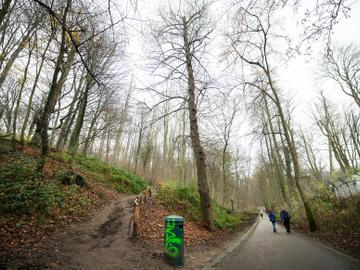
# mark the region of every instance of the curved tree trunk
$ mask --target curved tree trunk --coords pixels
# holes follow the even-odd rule
[[[40,155],[37,166],[37,170],[40,171],[43,169],[48,151],[49,146],[48,143],[48,131],[50,116],[53,111],[57,100],[60,94],[60,90],[61,90],[58,86],[58,77],[61,71],[62,66],[64,62],[65,47],[66,39],[66,30],[64,24],[62,28],[61,43],[60,48],[55,67],[51,84],[49,93],[47,97],[45,105],[41,113],[38,123],[37,128],[40,132],[41,142],[41,150]],[[66,22],[67,15],[71,5],[71,0],[67,0],[62,19],[63,24],[67,23]]]
[[[85,90],[84,91],[81,97],[79,108],[79,112],[77,118],[74,129],[70,138],[69,145],[69,153],[71,154],[75,154],[78,148],[80,135],[81,130],[83,125],[85,113],[87,105],[88,99],[88,94],[92,83],[89,75],[87,75],[86,84]]]
[[[28,103],[28,107],[27,107],[23,124],[21,131],[20,138],[21,143],[24,144],[25,136],[25,132],[30,115],[32,106],[33,99],[37,85],[45,60],[45,57],[49,47],[54,37],[54,33],[53,31],[41,56],[41,62],[40,60],[39,70],[37,71],[30,95]]]
[[[285,118],[279,97],[275,88],[270,74],[268,72],[267,75],[272,92],[276,101],[276,105],[279,115],[281,124],[282,124],[284,134],[292,159],[294,170],[294,176],[295,184],[299,192],[301,200],[304,206],[308,221],[310,231],[317,231],[317,225],[308,199],[300,184],[301,174],[300,164],[299,161],[295,145],[292,139],[292,132],[289,127],[285,119]]]
[[[26,65],[25,67],[23,79],[22,79],[18,97],[16,103],[16,107],[15,107],[13,123],[12,136],[13,141],[17,140],[16,139],[16,134],[17,120],[20,107],[20,104],[24,88],[27,78],[28,71],[31,60],[32,53],[33,47],[32,47],[29,52],[28,60]]]
[[[188,95],[188,106],[190,125],[190,135],[196,163],[197,173],[198,189],[200,197],[200,201],[202,217],[206,227],[211,230],[213,227],[213,222],[211,208],[211,200],[210,196],[206,168],[206,164],[205,153],[201,144],[200,138],[198,130],[197,110],[197,106],[195,98],[195,83],[194,74],[192,66],[190,50],[188,36],[188,27],[187,22],[185,17],[183,17],[183,30],[184,48],[185,52],[187,73]]]

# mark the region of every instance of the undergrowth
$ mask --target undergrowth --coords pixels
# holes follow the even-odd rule
[[[338,198],[331,194],[323,194],[323,195],[313,198],[311,202],[318,228],[320,232],[330,232],[338,234],[360,234],[360,220],[358,217],[360,210],[360,196],[359,194],[346,198]],[[304,209],[300,208],[294,212],[293,220],[298,226],[307,227]]]
[[[119,167],[114,166],[99,159],[94,157],[86,157],[78,155],[73,156],[69,156],[66,152],[58,152],[53,154],[53,158],[66,162],[72,163],[72,165],[80,169],[81,171],[95,179],[95,180],[104,183],[108,187],[120,192],[138,194],[149,186],[149,183],[132,173]]]
[[[65,215],[75,215],[80,212],[82,207],[86,207],[92,203],[92,198],[89,198],[86,193],[82,192],[79,187],[75,185],[67,186],[63,186],[55,179],[46,179],[35,170],[36,166],[36,161],[32,158],[17,152],[12,162],[0,164],[0,213],[14,215],[27,215],[36,214],[51,215],[60,212]]]
[[[34,215],[63,217],[64,216],[76,216],[87,211],[90,206],[98,203],[102,195],[88,185],[84,189],[77,185],[62,185],[62,177],[67,174],[70,168],[76,168],[76,171],[84,177],[86,182],[96,183],[99,182],[119,192],[131,193],[138,194],[147,187],[149,183],[129,172],[120,168],[110,165],[95,158],[90,158],[79,156],[72,157],[63,152],[52,153],[47,160],[47,165],[43,173],[36,172],[36,164],[37,160],[36,155],[27,154],[19,150],[6,140],[0,140],[0,215],[9,217],[12,216],[29,216]]]
[[[168,182],[161,184],[156,196],[157,198],[164,206],[178,214],[183,216],[187,219],[196,221],[200,221],[201,217],[200,206],[200,199],[198,193],[194,187],[183,187],[179,186],[174,182]],[[215,201],[212,201],[212,209],[213,213],[214,225],[219,229],[234,229],[240,224],[249,220],[251,214],[243,212],[244,213],[234,213],[228,209],[221,206]]]

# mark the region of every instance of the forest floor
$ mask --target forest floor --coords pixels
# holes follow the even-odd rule
[[[129,239],[129,228],[130,220],[133,216],[133,204],[135,195],[109,194],[110,202],[90,215],[87,220],[75,223],[63,228],[59,228],[50,235],[42,238],[40,242],[31,247],[27,246],[28,256],[18,257],[3,265],[0,269],[102,269],[173,269],[163,261],[162,239],[163,235],[163,218],[170,212],[153,199],[147,204],[146,211],[147,224],[154,225],[148,228],[141,227],[139,238],[135,240]],[[196,223],[192,222],[185,222],[185,269],[200,269],[207,264],[219,254],[224,251],[231,242],[245,231],[254,222],[254,218],[234,231],[219,231],[209,232]],[[21,237],[26,239],[26,231]],[[16,254],[17,250],[12,250],[11,254]]]
[[[130,221],[133,217],[135,195],[147,187],[148,183],[130,172],[95,159],[78,156],[72,158],[70,167],[67,154],[63,152],[53,152],[47,160],[43,173],[39,175],[35,170],[39,150],[29,146],[21,150],[18,146],[13,147],[7,141],[0,141],[0,269],[119,269],[173,269],[164,262],[163,253],[164,217],[177,212],[166,208],[153,198],[147,202],[139,229],[139,238],[130,240]],[[243,233],[254,222],[256,215],[244,214],[240,225],[232,230],[217,230],[210,232],[203,227],[200,222],[185,220],[185,269],[200,269],[225,249],[238,235]],[[60,180],[69,169],[84,177],[87,183],[85,187],[63,185]]]

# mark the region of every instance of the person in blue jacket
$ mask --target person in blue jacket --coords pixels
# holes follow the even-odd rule
[[[269,219],[273,226],[273,232],[275,233],[277,231],[276,228],[276,216],[275,211],[270,211],[269,216],[268,214],[269,218]]]
[[[290,220],[291,216],[290,215],[287,211],[283,210],[280,213],[281,220],[283,220],[284,225],[287,231],[287,233],[290,233]]]

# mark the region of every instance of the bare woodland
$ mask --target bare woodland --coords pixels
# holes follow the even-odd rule
[[[311,201],[323,192],[333,192],[339,178],[345,178],[358,173],[360,158],[360,45],[354,43],[342,45],[333,42],[332,35],[338,21],[345,20],[350,14],[349,1],[314,1],[313,9],[307,11],[301,25],[303,31],[295,43],[280,32],[281,12],[288,10],[298,13],[301,1],[273,0],[223,1],[228,26],[223,30],[212,1],[165,1],[152,20],[141,21],[141,1],[35,0],[2,0],[0,13],[0,136],[25,144],[38,145],[40,150],[37,168],[41,173],[50,151],[66,151],[73,155],[96,156],[108,162],[127,168],[151,181],[155,186],[162,181],[171,180],[185,186],[195,186],[199,192],[203,222],[209,229],[213,228],[211,201],[215,200],[232,210],[249,209],[263,205],[267,208],[282,207],[293,210],[303,208],[311,231],[318,230]],[[346,95],[352,103],[342,110],[320,91],[309,113],[311,129],[297,124],[294,109],[297,105],[287,89],[282,89],[277,74],[279,63],[287,63],[294,55],[310,53],[306,48],[319,41],[324,47],[318,69],[319,81],[329,83],[338,96]],[[131,47],[134,33],[141,36],[146,53],[143,68],[151,79],[144,79],[133,70],[127,48]]]

